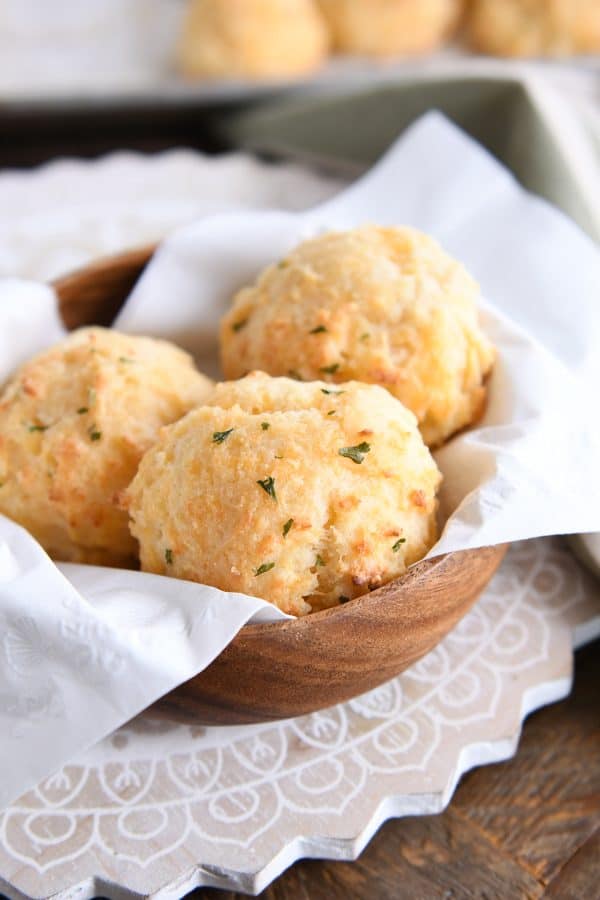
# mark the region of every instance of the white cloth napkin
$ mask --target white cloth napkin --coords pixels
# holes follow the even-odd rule
[[[48,286],[39,283],[15,278],[0,279],[0,386],[17,366],[40,351],[62,339],[67,334],[59,314],[54,293]]]
[[[523,191],[498,163],[440,116],[431,113],[409,130],[370,174],[336,199],[306,214],[247,213],[213,217],[178,231],[159,250],[115,324],[124,331],[170,337],[195,352],[202,368],[216,371],[216,325],[234,290],[304,237],[334,227],[350,227],[367,221],[412,225],[432,233],[479,277],[486,300],[482,307],[486,327],[500,350],[486,415],[477,428],[456,438],[436,455],[445,475],[443,506],[447,518],[444,534],[431,554],[549,534],[600,530],[600,436],[593,405],[600,382],[598,288],[600,281],[600,255],[590,240],[560,213]],[[8,802],[183,681],[205,668],[251,617],[281,618],[281,613],[261,600],[157,576],[74,565],[55,566],[27,533],[0,516],[0,806]],[[41,317],[39,285],[5,283],[0,289],[1,378],[26,355],[61,335],[54,305],[49,300]]]

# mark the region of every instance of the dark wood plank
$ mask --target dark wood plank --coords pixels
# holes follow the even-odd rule
[[[545,900],[583,900],[583,898],[592,898],[600,896],[600,825],[589,839],[585,842],[551,882],[543,896]]]
[[[440,816],[388,821],[355,863],[300,861],[261,895],[266,900],[337,900],[343,898],[374,900],[531,900],[548,897],[554,900],[593,900],[600,895],[600,723],[597,688],[600,683],[600,641],[577,653],[574,689],[569,699],[533,714],[525,724],[518,753],[512,761],[475,770],[464,778],[449,808]],[[243,895],[201,889],[193,893],[194,900],[232,900]]]
[[[481,835],[474,826],[459,820],[451,812],[447,815],[386,823],[359,861],[352,863],[305,861],[297,865],[260,895],[267,900],[346,900],[351,897],[371,900],[484,900],[536,900],[542,896],[544,887],[537,879]],[[193,893],[194,899],[232,900],[242,895],[205,890]]]
[[[500,844],[543,882],[549,882],[562,866],[588,839],[600,822],[600,722],[599,703],[600,668],[597,645],[582,652],[578,657],[576,689],[568,701],[554,706],[532,717],[524,730],[517,761],[475,771],[466,778],[452,808],[478,825],[489,839]]]
[[[359,863],[321,863],[314,861],[303,863],[298,878],[282,878],[263,894],[271,900],[292,900],[303,895],[312,900],[344,900],[349,897],[382,900],[411,900],[437,898],[448,900],[480,900],[484,898],[540,898],[544,887],[506,854],[499,852],[481,837],[475,827],[456,822],[454,816],[450,815],[406,820],[400,828],[398,822],[388,822]]]

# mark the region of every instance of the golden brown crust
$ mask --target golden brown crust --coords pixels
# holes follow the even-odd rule
[[[457,24],[462,8],[462,0],[319,0],[319,5],[331,30],[334,47],[342,52],[356,54],[387,57],[425,52],[437,48]]]
[[[416,414],[425,442],[434,447],[473,420],[485,400],[484,378],[492,366],[494,350],[479,325],[476,303],[479,288],[463,267],[449,256],[432,239],[412,229],[369,226],[346,232],[330,233],[301,244],[281,262],[266,269],[252,286],[240,290],[221,325],[221,354],[225,377],[234,378],[256,368],[274,375],[292,375],[306,381],[322,377],[331,382],[355,380],[382,385]]]
[[[408,565],[422,557],[436,540],[436,492],[441,476],[420,436],[413,415],[380,387],[348,383],[333,391],[326,382],[304,384],[255,372],[242,380],[217,385],[209,402],[162,432],[159,443],[144,456],[137,475],[126,494],[132,518],[130,529],[139,542],[142,569],[266,598],[291,614],[301,614],[351,599],[403,573]]]
[[[600,3],[596,0],[472,0],[468,22],[468,32],[471,43],[477,49],[490,54],[504,56],[562,56],[580,53],[597,53],[600,49]]]
[[[312,0],[192,0],[180,43],[178,54],[179,67],[183,74],[192,78],[278,78],[302,74],[313,71],[324,61],[328,47],[328,33],[321,16]]]
[[[122,566],[135,562],[136,546],[129,533],[126,513],[119,507],[119,494],[132,480],[141,456],[156,440],[160,427],[184,415],[210,392],[213,383],[196,371],[190,358],[183,351],[163,341],[128,336],[96,327],[77,331],[60,344],[32,359],[18,370],[0,394],[0,511],[27,528],[53,557],[62,560]]]

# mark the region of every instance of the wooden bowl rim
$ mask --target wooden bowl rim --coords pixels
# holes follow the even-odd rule
[[[329,620],[332,616],[354,618],[348,616],[349,611],[364,613],[369,605],[381,603],[391,591],[399,589],[406,591],[415,580],[427,577],[437,568],[445,566],[457,554],[476,554],[481,550],[489,548],[473,548],[444,554],[416,562],[401,576],[388,582],[381,586],[343,604],[287,620],[267,623],[249,623],[243,626],[239,634],[250,637],[269,632],[295,629],[299,631],[318,626]],[[60,303],[62,291],[66,289],[72,290],[79,279],[91,277],[113,269],[125,266],[137,267],[141,273],[143,269],[149,262],[160,245],[155,243],[102,257],[52,280],[50,284],[57,294]],[[498,545],[498,554],[505,554],[506,545]]]
[[[121,251],[104,255],[90,261],[84,265],[68,271],[51,279],[49,283],[51,288],[55,290],[60,300],[61,292],[69,288],[80,279],[89,277],[94,274],[98,274],[125,265],[138,266],[141,274],[142,268],[148,264],[160,246],[162,242],[153,242],[134,247]]]

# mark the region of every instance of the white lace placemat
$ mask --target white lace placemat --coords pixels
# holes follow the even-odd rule
[[[557,540],[538,540],[515,546],[478,605],[431,655],[388,684],[345,705],[290,722],[240,729],[203,729],[138,718],[0,813],[0,889],[10,897],[132,897],[140,894],[177,899],[200,883],[257,892],[298,857],[305,855],[353,859],[383,821],[390,816],[439,811],[447,803],[462,772],[471,767],[504,758],[514,753],[522,720],[530,710],[566,695],[570,686],[573,645],[600,635],[600,588]],[[33,173],[0,175],[0,206],[4,213],[0,227],[0,272],[35,277],[51,276],[107,252],[155,240],[172,228],[203,213],[242,204],[301,208],[333,194],[339,185],[294,167],[269,168],[238,156],[215,161],[179,151],[152,157],[119,154],[95,163],[58,162]]]

